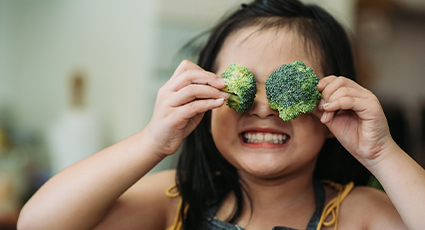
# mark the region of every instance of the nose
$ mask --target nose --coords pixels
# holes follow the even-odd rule
[[[254,116],[256,116],[260,118],[266,118],[272,116],[279,116],[279,114],[277,110],[275,110],[271,109],[270,105],[267,98],[265,87],[264,85],[257,85],[257,92],[252,107],[248,110],[248,114]]]

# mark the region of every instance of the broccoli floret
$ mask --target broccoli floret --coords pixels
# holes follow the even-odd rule
[[[267,98],[272,109],[279,110],[279,117],[286,121],[291,120],[304,113],[311,113],[320,100],[322,94],[318,91],[317,86],[319,80],[315,73],[301,61],[296,61],[291,64],[284,64],[271,74],[266,81],[266,90]]]
[[[231,108],[233,108],[236,112],[240,114],[248,110],[253,104],[256,93],[256,82],[254,79],[254,75],[245,67],[237,63],[231,63],[224,72],[222,78],[224,78],[226,86],[223,91],[227,92],[231,95],[227,101],[227,105]]]

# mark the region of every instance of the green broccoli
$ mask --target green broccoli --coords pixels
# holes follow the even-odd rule
[[[239,114],[243,113],[249,109],[253,104],[256,93],[256,82],[254,79],[254,75],[245,67],[237,63],[231,63],[227,68],[222,76],[225,80],[226,87],[222,90],[229,93],[231,95],[227,101],[227,105],[235,110]]]
[[[319,80],[315,73],[301,61],[296,61],[291,64],[284,64],[271,74],[266,81],[266,90],[267,98],[272,109],[279,110],[279,117],[286,121],[292,120],[302,113],[311,113],[320,100],[322,94],[318,91],[317,86]]]

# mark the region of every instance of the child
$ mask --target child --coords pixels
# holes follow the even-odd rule
[[[18,230],[33,229],[183,229],[250,229],[425,229],[425,174],[424,170],[399,148],[391,138],[384,114],[377,99],[373,94],[356,83],[350,46],[344,30],[330,15],[317,6],[307,6],[295,0],[258,0],[243,6],[214,28],[200,56],[198,65],[184,60],[170,79],[159,91],[152,119],[142,131],[100,152],[81,161],[57,174],[40,189],[23,208],[18,223]],[[282,64],[291,63],[298,59],[311,66],[320,79],[318,87],[322,94],[321,102],[312,114],[302,114],[290,122],[279,119],[277,111],[271,109],[266,97],[265,82],[270,74]],[[229,95],[221,91],[225,86],[220,76],[232,61],[244,65],[253,73],[257,82],[257,93],[253,106],[245,113],[239,114],[224,104]],[[185,145],[176,170],[165,171],[149,176],[143,176],[164,158],[175,153],[185,137]],[[366,184],[370,176],[367,168],[381,183],[388,194],[363,186],[352,186]],[[280,140],[277,144],[269,141],[270,134]],[[340,151],[341,144],[348,152]]]

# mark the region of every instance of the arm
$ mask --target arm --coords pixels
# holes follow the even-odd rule
[[[183,61],[168,82],[159,90],[153,116],[148,125],[140,132],[63,170],[52,178],[30,199],[21,212],[18,223],[18,229],[41,229],[45,230],[54,229],[90,229],[104,221],[105,215],[109,215],[106,219],[113,219],[115,214],[113,210],[121,210],[116,208],[123,200],[138,196],[130,188],[158,163],[167,156],[176,152],[183,139],[198,125],[205,111],[222,106],[223,100],[227,95],[218,90],[225,87],[224,82],[214,74],[205,71],[196,65],[188,61]],[[134,220],[149,223],[151,229],[164,227],[165,209],[154,209],[153,206],[162,204],[148,196],[139,208],[148,211],[158,211],[154,218],[147,218],[140,220],[137,215]],[[131,221],[125,224],[132,225]],[[152,184],[157,182],[150,180]],[[110,228],[106,226],[102,229]],[[120,212],[116,212],[118,216]]]
[[[371,92],[352,81],[343,77],[329,76],[321,80],[318,86],[320,92],[322,90],[322,100],[318,107],[321,112],[316,114],[320,117],[322,122],[327,125],[330,130],[345,148],[357,159],[376,176],[384,188],[404,223],[408,229],[425,229],[425,220],[422,215],[425,211],[425,170],[420,166],[395,144],[391,136],[385,116],[378,100]]]
[[[73,165],[59,173],[49,180],[29,201],[24,207],[21,212],[18,223],[18,229],[90,229],[98,223],[121,195],[153,167],[163,159],[151,152],[141,149],[150,143],[143,142],[146,132],[141,132],[131,137]]]
[[[425,229],[425,223],[424,215],[425,211],[425,170],[420,166],[409,156],[394,143],[394,141],[391,141],[391,145],[383,151],[380,157],[375,160],[369,169],[376,177],[380,182],[384,188],[387,194],[396,208],[407,228],[412,230],[417,229]]]
[[[118,229],[122,230],[141,229],[159,229],[163,230],[172,225],[174,221],[174,218],[178,212],[178,205],[181,198],[179,197],[170,197],[166,196],[165,191],[175,184],[175,170],[166,170],[142,178],[122,195],[117,200],[98,224],[92,230]],[[173,193],[178,191],[173,189]]]

